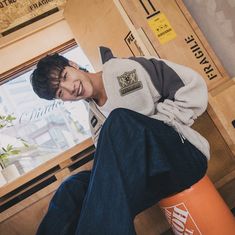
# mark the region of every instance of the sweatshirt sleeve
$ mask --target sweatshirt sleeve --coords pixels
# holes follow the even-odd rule
[[[165,60],[151,59],[151,63],[163,63],[169,68],[161,70],[161,77],[162,81],[158,85],[158,89],[163,99],[160,100],[157,105],[157,113],[155,116],[155,118],[159,119],[170,125],[176,122],[184,125],[191,126],[194,122],[195,119],[199,116],[206,110],[208,101],[208,93],[206,84],[204,80],[200,74],[193,70],[187,67]],[[181,83],[181,85],[176,86],[177,83]]]

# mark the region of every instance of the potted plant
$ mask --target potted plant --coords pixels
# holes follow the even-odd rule
[[[5,162],[9,156],[14,155],[15,155],[19,154],[20,150],[17,149],[12,146],[13,145],[8,144],[6,148],[2,147],[0,150],[0,165],[2,169],[1,172],[7,182],[9,182],[20,176],[19,172],[15,165],[13,164],[6,166]]]
[[[7,182],[1,171],[2,169],[1,167],[0,170],[0,187],[7,183]]]
[[[0,151],[0,186],[6,183],[7,182],[9,182],[20,176],[20,174],[18,170],[14,164],[8,165],[6,165],[7,160],[9,156],[14,155],[16,155],[20,153],[20,150],[16,148],[13,145],[9,144],[8,143],[6,147],[1,146]],[[14,116],[10,115],[5,115],[7,116],[1,115],[0,116],[0,129],[11,126],[14,119],[15,120],[16,119]],[[28,147],[24,140],[20,139],[26,148],[27,147]]]

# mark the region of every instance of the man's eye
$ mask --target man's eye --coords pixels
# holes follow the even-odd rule
[[[67,73],[65,73],[63,77],[64,82],[65,81],[67,77]]]

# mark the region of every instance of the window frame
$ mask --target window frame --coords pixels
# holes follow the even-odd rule
[[[49,172],[49,175],[60,175],[62,171],[66,171],[68,175],[74,171],[69,168],[70,167],[78,162],[83,160],[84,163],[78,164],[78,168],[87,163],[84,159],[88,156],[90,162],[93,158],[92,156],[95,151],[95,147],[94,146],[91,138],[87,138],[87,139],[63,152],[57,155],[51,159],[43,163],[37,167],[26,173],[22,175],[13,181],[6,184],[0,187],[0,198],[4,198],[7,202],[12,198],[14,198],[19,195],[23,192],[33,187],[39,183],[44,179],[48,178],[47,172]],[[40,59],[44,57],[48,54],[55,53],[63,53],[71,49],[77,45],[76,41],[73,39],[40,55],[24,63],[1,74],[0,85],[4,84],[5,82],[9,81],[31,69],[35,66]],[[30,182],[33,182],[35,179],[35,182],[31,184]],[[74,170],[77,171],[75,166]]]

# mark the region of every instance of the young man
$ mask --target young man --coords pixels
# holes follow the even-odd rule
[[[110,49],[101,47],[100,51],[103,64],[103,72],[91,73],[82,70],[74,63],[57,54],[48,56],[40,61],[32,75],[31,79],[34,91],[42,98],[49,99],[61,99],[65,101],[73,101],[84,99],[89,103],[90,110],[89,120],[94,142],[97,146],[92,172],[84,172],[73,177],[63,183],[52,200],[46,216],[39,227],[38,234],[53,234],[104,235],[135,235],[133,220],[138,213],[154,204],[163,198],[186,189],[202,178],[206,172],[209,155],[209,146],[207,141],[197,132],[190,127],[196,118],[206,110],[207,104],[207,87],[202,77],[194,71],[188,68],[169,61],[152,58],[136,57],[125,59],[114,58]]]

